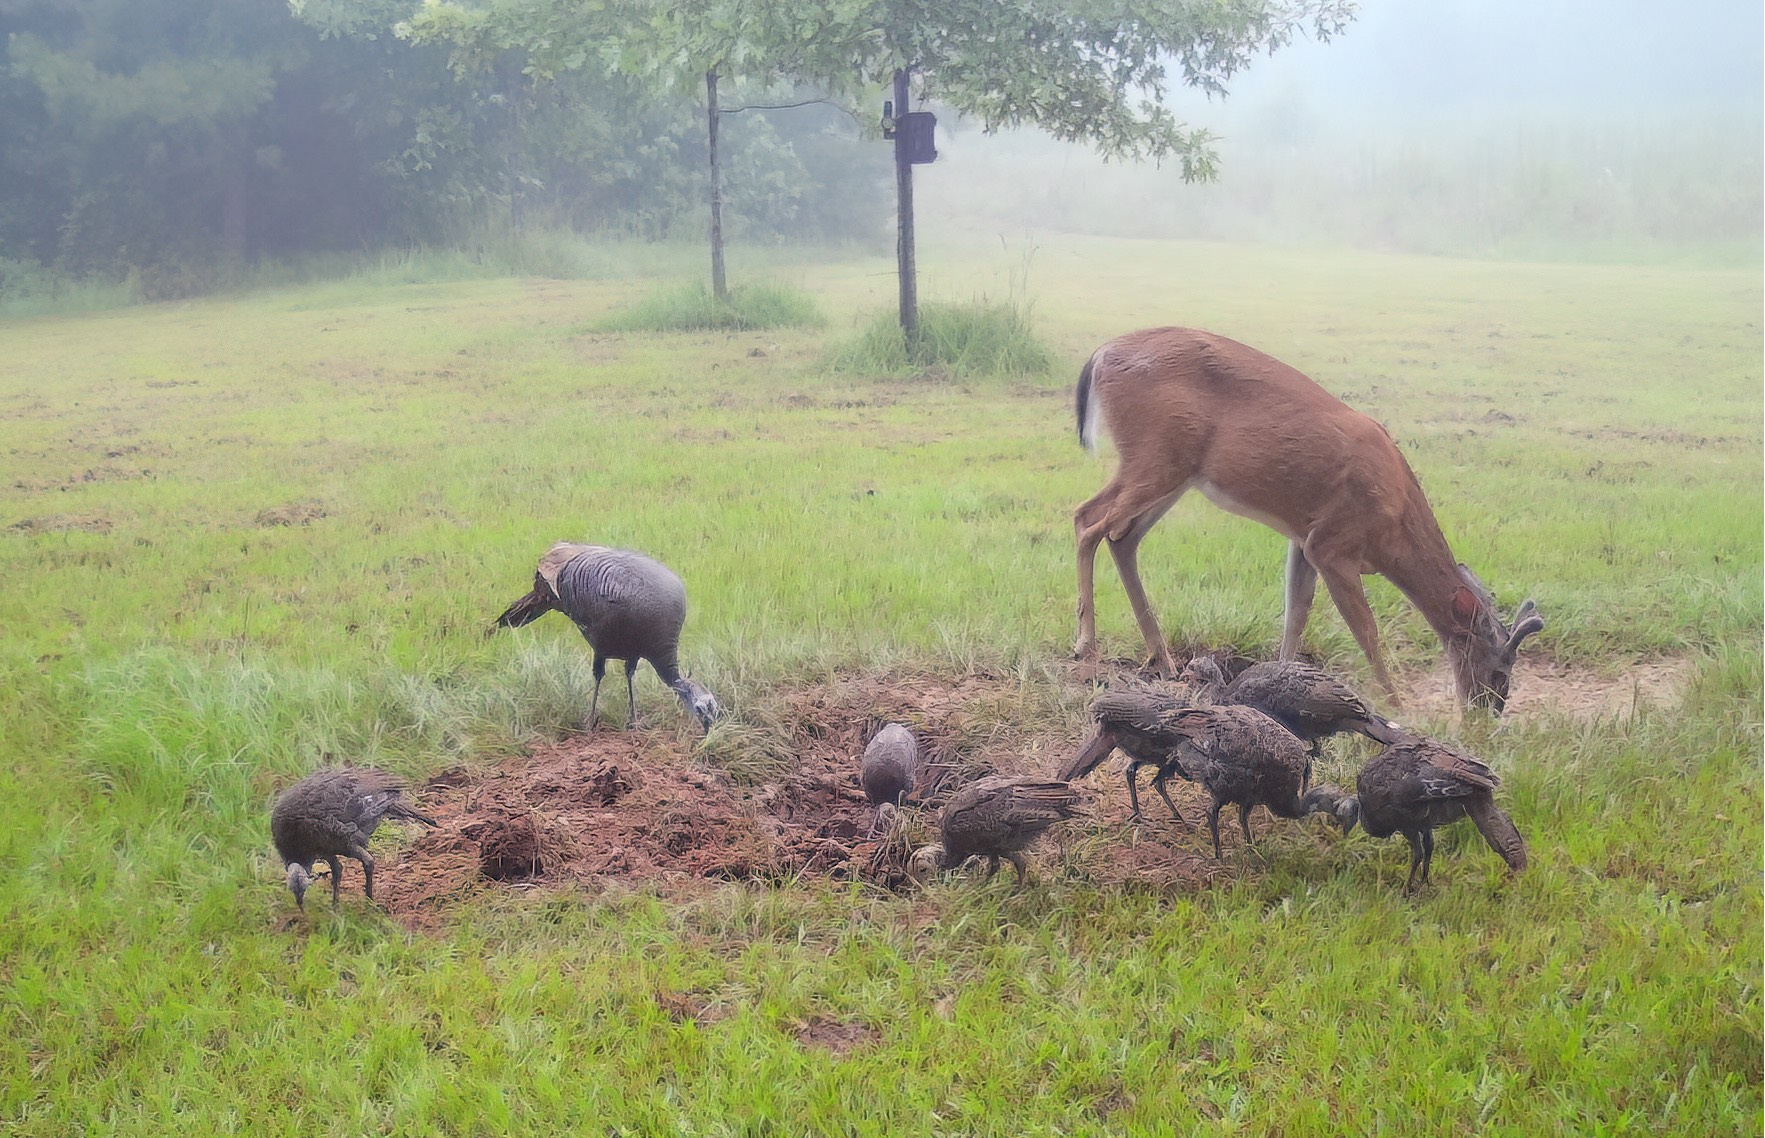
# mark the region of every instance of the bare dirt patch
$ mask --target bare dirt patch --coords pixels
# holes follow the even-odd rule
[[[112,521],[106,514],[62,514],[22,519],[6,527],[9,532],[27,535],[40,533],[77,531],[102,534],[110,532],[113,527]]]
[[[1694,673],[1694,661],[1684,657],[1666,657],[1636,662],[1607,674],[1557,660],[1540,653],[1521,653],[1505,715],[1519,719],[1559,715],[1581,722],[1629,718],[1641,707],[1671,709],[1682,703]],[[1443,660],[1430,669],[1401,675],[1398,680],[1403,696],[1403,712],[1430,718],[1456,718],[1458,710],[1451,671]]]
[[[327,511],[323,506],[315,502],[297,502],[263,509],[255,516],[254,523],[260,527],[287,527],[308,525],[327,516]]]
[[[685,733],[603,730],[544,745],[488,768],[449,767],[417,789],[416,798],[439,823],[401,851],[377,880],[377,896],[398,918],[417,926],[439,919],[448,905],[486,890],[641,885],[676,890],[719,880],[782,884],[804,879],[859,880],[890,890],[906,887],[910,851],[933,836],[937,806],[958,786],[987,773],[1049,773],[1082,742],[1083,723],[1054,723],[1037,732],[1024,725],[1036,715],[1014,682],[972,674],[959,678],[858,676],[780,693],[765,711],[764,725],[745,727],[739,754],[713,737],[708,751]],[[1079,872],[1101,883],[1169,890],[1202,886],[1216,874],[1210,859],[1149,840],[1132,845],[1096,839],[1099,826],[1113,835],[1127,807],[1121,781],[1099,777],[1097,822],[1070,825],[1040,847],[1038,875]],[[875,729],[888,721],[907,723],[919,739],[926,766],[916,797],[894,826],[872,834],[874,812],[857,782],[858,756]]]
[[[377,895],[393,914],[416,927],[441,919],[449,905],[491,889],[579,888],[594,891],[610,884],[678,891],[720,881],[786,884],[806,880],[861,881],[889,891],[907,888],[910,852],[935,836],[937,808],[957,787],[988,773],[1049,775],[1082,744],[1089,727],[1078,708],[1092,683],[1149,682],[1133,660],[1063,668],[1060,693],[995,676],[848,676],[764,696],[747,723],[723,725],[704,743],[682,730],[597,731],[542,745],[490,767],[449,767],[417,790],[417,799],[440,823],[388,862]],[[1222,819],[1223,863],[1212,856],[1203,790],[1175,779],[1168,787],[1183,818],[1175,821],[1141,772],[1142,825],[1133,826],[1121,759],[1111,760],[1084,782],[1090,817],[1061,826],[1032,852],[1033,875],[1166,895],[1199,889],[1259,864],[1243,855],[1235,810]],[[1690,661],[1658,659],[1607,677],[1534,655],[1516,676],[1511,716],[1566,714],[1581,719],[1628,714],[1639,702],[1671,707],[1680,700],[1691,673]],[[874,732],[887,722],[906,723],[919,739],[924,763],[915,799],[892,827],[872,833],[874,814],[857,781],[858,757]],[[1441,667],[1408,676],[1403,715],[1456,719],[1449,674]],[[1330,842],[1326,825],[1279,820],[1258,809],[1250,821],[1255,840]]]
[[[880,1039],[881,1033],[874,1027],[860,1023],[839,1021],[821,1017],[815,1017],[799,1025],[794,1033],[801,1045],[819,1048],[840,1056]]]

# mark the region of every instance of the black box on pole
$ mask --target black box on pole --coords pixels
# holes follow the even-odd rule
[[[936,160],[937,154],[934,142],[935,114],[927,111],[905,113],[895,120],[895,141],[904,153],[906,161],[911,164],[929,164]]]

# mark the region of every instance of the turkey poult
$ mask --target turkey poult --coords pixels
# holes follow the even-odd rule
[[[1222,857],[1217,817],[1224,806],[1237,804],[1246,844],[1253,842],[1247,818],[1253,806],[1262,805],[1278,816],[1297,819],[1312,811],[1315,791],[1300,797],[1309,757],[1301,741],[1269,716],[1253,708],[1230,705],[1195,707],[1159,693],[1105,693],[1093,706],[1099,713],[1100,735],[1063,770],[1082,774],[1095,767],[1108,752],[1104,739],[1128,751],[1131,760],[1130,781],[1137,765],[1159,764],[1161,781],[1173,772],[1202,785],[1213,799],[1207,817],[1216,858]],[[1131,707],[1136,717],[1131,721],[1119,713]]]
[[[860,782],[868,800],[877,807],[877,815],[872,827],[872,833],[890,817],[914,788],[919,768],[919,755],[917,743],[911,731],[903,725],[891,723],[881,728],[868,743],[861,759]]]
[[[367,848],[368,840],[383,819],[418,822],[435,827],[435,820],[415,810],[403,800],[403,784],[390,773],[368,768],[334,768],[314,773],[283,792],[272,807],[271,836],[286,869],[287,884],[302,909],[314,862],[322,858],[329,864],[334,908],[340,902],[341,856],[359,860],[364,870],[366,896],[372,900],[375,863]]]
[[[1254,707],[1278,722],[1308,745],[1314,758],[1318,755],[1321,738],[1344,732],[1356,732],[1386,745],[1398,742],[1406,734],[1400,725],[1376,714],[1362,697],[1325,671],[1302,661],[1265,661],[1250,665],[1228,684],[1218,662],[1208,656],[1196,656],[1186,667],[1182,676],[1196,687],[1199,694],[1215,703]]]
[[[593,650],[594,689],[586,727],[593,728],[607,658],[624,660],[628,691],[627,730],[635,725],[634,676],[640,661],[645,659],[707,731],[719,712],[717,701],[703,686],[679,673],[678,645],[687,610],[685,587],[679,577],[661,563],[633,551],[559,541],[540,560],[531,592],[509,606],[495,621],[498,627],[521,627],[556,609],[574,622]]]
[[[1164,785],[1172,775],[1191,778],[1183,763],[1184,751],[1193,759],[1199,758],[1187,737],[1170,729],[1164,718],[1187,705],[1171,696],[1150,691],[1128,690],[1107,690],[1096,697],[1090,710],[1099,727],[1083,749],[1063,766],[1057,777],[1068,782],[1089,774],[1118,748],[1129,758],[1126,777],[1131,806],[1131,822],[1143,821],[1137,791],[1137,771],[1144,766],[1154,766],[1155,774],[1152,785],[1179,824],[1184,821]]]
[[[1468,816],[1493,850],[1505,861],[1513,873],[1526,868],[1526,843],[1509,816],[1495,804],[1493,793],[1500,780],[1484,761],[1440,741],[1412,735],[1369,760],[1357,777],[1357,793],[1350,796],[1334,786],[1319,786],[1308,795],[1310,809],[1334,815],[1346,833],[1358,823],[1376,838],[1402,832],[1411,846],[1411,861],[1406,893],[1415,887],[1418,866],[1423,884],[1427,884],[1433,849],[1432,828]]]
[[[1189,736],[1195,758],[1185,754],[1182,766],[1191,779],[1205,786],[1212,800],[1208,818],[1216,859],[1221,857],[1217,818],[1224,805],[1238,805],[1241,828],[1248,846],[1253,842],[1248,822],[1250,810],[1260,803],[1276,816],[1292,819],[1302,818],[1315,809],[1315,791],[1301,795],[1310,757],[1299,739],[1266,714],[1249,707],[1223,705],[1214,707],[1181,709],[1170,716],[1172,730]]]
[[[942,809],[939,820],[940,842],[919,848],[910,861],[910,875],[921,880],[933,870],[958,868],[972,857],[986,857],[989,864],[987,879],[997,872],[1001,857],[1012,862],[1020,888],[1027,882],[1027,867],[1021,851],[1045,831],[1062,821],[1081,816],[1082,797],[1069,783],[1030,777],[989,776],[975,781],[956,793]]]

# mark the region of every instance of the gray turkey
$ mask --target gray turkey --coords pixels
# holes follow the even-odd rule
[[[1362,697],[1324,670],[1302,661],[1265,661],[1250,665],[1228,683],[1219,664],[1210,656],[1196,656],[1184,669],[1183,677],[1196,687],[1198,695],[1214,703],[1253,707],[1271,717],[1309,746],[1313,759],[1319,756],[1321,739],[1342,732],[1355,732],[1385,744],[1397,743],[1405,734],[1400,725],[1376,714]],[[1305,780],[1310,779],[1309,764]]]
[[[343,768],[320,770],[281,793],[271,810],[271,836],[285,867],[288,886],[302,909],[314,862],[322,858],[329,864],[334,907],[339,903],[341,879],[340,856],[359,860],[364,870],[366,896],[372,900],[375,863],[367,848],[368,840],[383,819],[418,822],[434,827],[435,821],[404,802],[402,784],[396,776],[373,768]]]
[[[919,769],[919,754],[916,740],[909,729],[899,724],[891,723],[882,727],[867,744],[861,760],[860,782],[868,800],[877,807],[877,815],[871,833],[901,804],[914,787]]]
[[[988,858],[988,879],[997,871],[1001,857],[1012,862],[1020,888],[1027,880],[1027,868],[1021,851],[1055,824],[1081,815],[1082,797],[1067,782],[1028,777],[989,776],[973,782],[955,794],[942,809],[939,819],[940,842],[921,847],[911,858],[912,874],[917,877],[932,869],[956,869],[973,857]]]
[[[719,712],[717,701],[704,687],[679,673],[678,645],[687,610],[685,587],[679,577],[661,563],[633,551],[559,541],[540,560],[531,592],[509,606],[496,620],[497,627],[521,627],[555,609],[574,622],[593,650],[594,689],[586,725],[592,730],[607,658],[624,660],[628,691],[627,730],[635,724],[634,676],[640,661],[645,659],[707,731]]]
[[[1145,690],[1113,689],[1100,693],[1092,703],[1091,712],[1098,729],[1081,751],[1063,766],[1056,777],[1068,782],[1087,775],[1119,748],[1128,758],[1126,780],[1131,802],[1131,820],[1137,824],[1142,818],[1137,789],[1137,772],[1143,765],[1156,768],[1152,785],[1180,824],[1184,820],[1165,788],[1171,775],[1192,779],[1182,760],[1186,751],[1192,760],[1199,758],[1187,736],[1173,731],[1165,721],[1170,714],[1188,705],[1172,696]]]
[[[1384,749],[1364,766],[1357,777],[1357,793],[1349,796],[1334,786],[1319,786],[1308,795],[1311,809],[1333,814],[1347,833],[1358,823],[1376,838],[1401,832],[1411,845],[1411,864],[1405,892],[1414,888],[1418,867],[1423,885],[1427,883],[1433,850],[1432,829],[1468,816],[1493,850],[1517,873],[1527,865],[1525,842],[1509,816],[1495,804],[1493,792],[1501,781],[1483,760],[1435,739],[1412,735]]]

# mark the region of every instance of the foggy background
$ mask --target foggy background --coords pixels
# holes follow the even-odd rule
[[[1179,91],[1176,112],[1217,135],[1222,170],[1215,184],[1185,184],[1172,168],[1103,162],[1087,151],[1026,130],[988,138],[957,120],[942,134],[939,163],[921,169],[921,209],[955,231],[983,224],[1006,234],[1039,228],[1106,235],[1342,244],[1419,253],[1613,260],[1684,260],[1751,263],[1759,257],[1765,182],[1761,5],[1740,0],[1694,0],[1686,4],[1365,0],[1347,33],[1325,45],[1301,38],[1239,75],[1223,101]]]
[[[507,240],[537,234],[703,243],[708,219],[703,112],[690,95],[665,97],[629,79],[585,69],[536,84],[516,53],[463,73],[440,47],[415,45],[395,34],[415,0],[0,0],[0,300],[78,280],[125,280],[139,299],[191,295],[252,280],[251,271],[396,249],[462,249],[508,273],[570,275],[569,265],[535,258],[548,242]],[[1468,256],[1751,264],[1761,255],[1762,7],[1754,0],[1692,0],[1689,4],[1368,0],[1347,32],[1327,45],[1299,39],[1236,77],[1224,101],[1182,87],[1172,94],[1178,116],[1219,136],[1220,180],[1186,185],[1173,167],[1112,163],[1029,130],[992,137],[947,113],[940,116],[940,161],[915,171],[925,239],[980,233],[1064,232],[1335,245]],[[826,104],[724,117],[726,232],[735,244],[803,242],[886,254],[894,236],[891,148],[875,136],[883,93],[849,113]],[[813,95],[729,86],[725,106]]]

